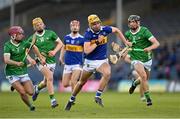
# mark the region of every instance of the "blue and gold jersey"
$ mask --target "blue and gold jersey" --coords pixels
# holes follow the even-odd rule
[[[65,56],[65,64],[68,65],[73,65],[78,64],[82,65],[83,63],[83,52],[84,38],[83,36],[79,34],[75,37],[71,37],[73,36],[70,34],[69,34],[64,37],[65,51],[66,49]]]
[[[112,28],[109,26],[101,26],[101,30],[100,31],[96,33],[94,32],[89,28],[86,30],[84,37],[85,37],[85,42],[91,42],[92,44],[96,42],[94,41],[97,40],[99,35],[101,35],[105,36],[103,40],[90,54],[86,54],[85,57],[86,59],[91,60],[102,60],[107,58],[107,41],[108,43],[107,35],[111,33],[112,33]]]

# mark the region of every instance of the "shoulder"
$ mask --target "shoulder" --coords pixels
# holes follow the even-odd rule
[[[107,29],[111,28],[112,30],[112,26],[102,26],[101,25],[102,29]]]
[[[130,35],[130,30],[129,30],[125,32],[126,37],[127,36]]]
[[[4,47],[7,46],[11,45],[10,40],[6,42],[5,41]]]
[[[92,36],[92,32],[90,28],[89,28],[87,29],[86,30],[84,36],[84,37],[88,37],[87,36],[89,37],[91,34]]]
[[[47,29],[46,28],[45,33],[52,34],[56,34],[53,30]]]
[[[92,32],[90,28],[87,28],[85,32],[85,33],[89,33],[88,34]]]
[[[80,34],[79,33],[79,38],[84,38],[84,36]]]
[[[141,31],[148,31],[148,28],[144,26],[141,26]]]
[[[70,38],[70,34],[68,34],[64,36],[64,40],[69,39]]]
[[[28,41],[32,41],[32,39],[33,35],[30,35],[27,39]]]

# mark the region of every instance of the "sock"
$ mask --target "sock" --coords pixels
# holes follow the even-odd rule
[[[136,79],[133,83],[133,86],[136,86],[140,84],[140,80]]]
[[[74,102],[76,98],[74,95],[71,95],[69,102],[70,100],[70,102]]]
[[[96,92],[96,96],[94,97],[101,97],[101,95],[103,91],[99,90]]]
[[[147,92],[144,92],[144,97],[145,95],[146,100],[150,99],[150,95],[149,91],[145,91]]]
[[[43,84],[39,83],[38,86],[38,87],[39,92],[42,88],[43,90]]]
[[[29,105],[29,108],[35,107],[34,106],[31,102]]]
[[[49,96],[51,100],[54,99],[55,99],[54,96],[54,94],[53,94],[49,95]]]

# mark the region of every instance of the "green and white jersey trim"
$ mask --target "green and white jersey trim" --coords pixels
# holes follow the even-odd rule
[[[133,35],[138,33],[140,31],[141,27],[140,26],[136,32],[132,32],[132,30],[129,31],[133,34]]]

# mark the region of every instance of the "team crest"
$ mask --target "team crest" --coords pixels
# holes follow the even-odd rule
[[[75,40],[71,40],[71,44],[74,44],[75,42]]]

